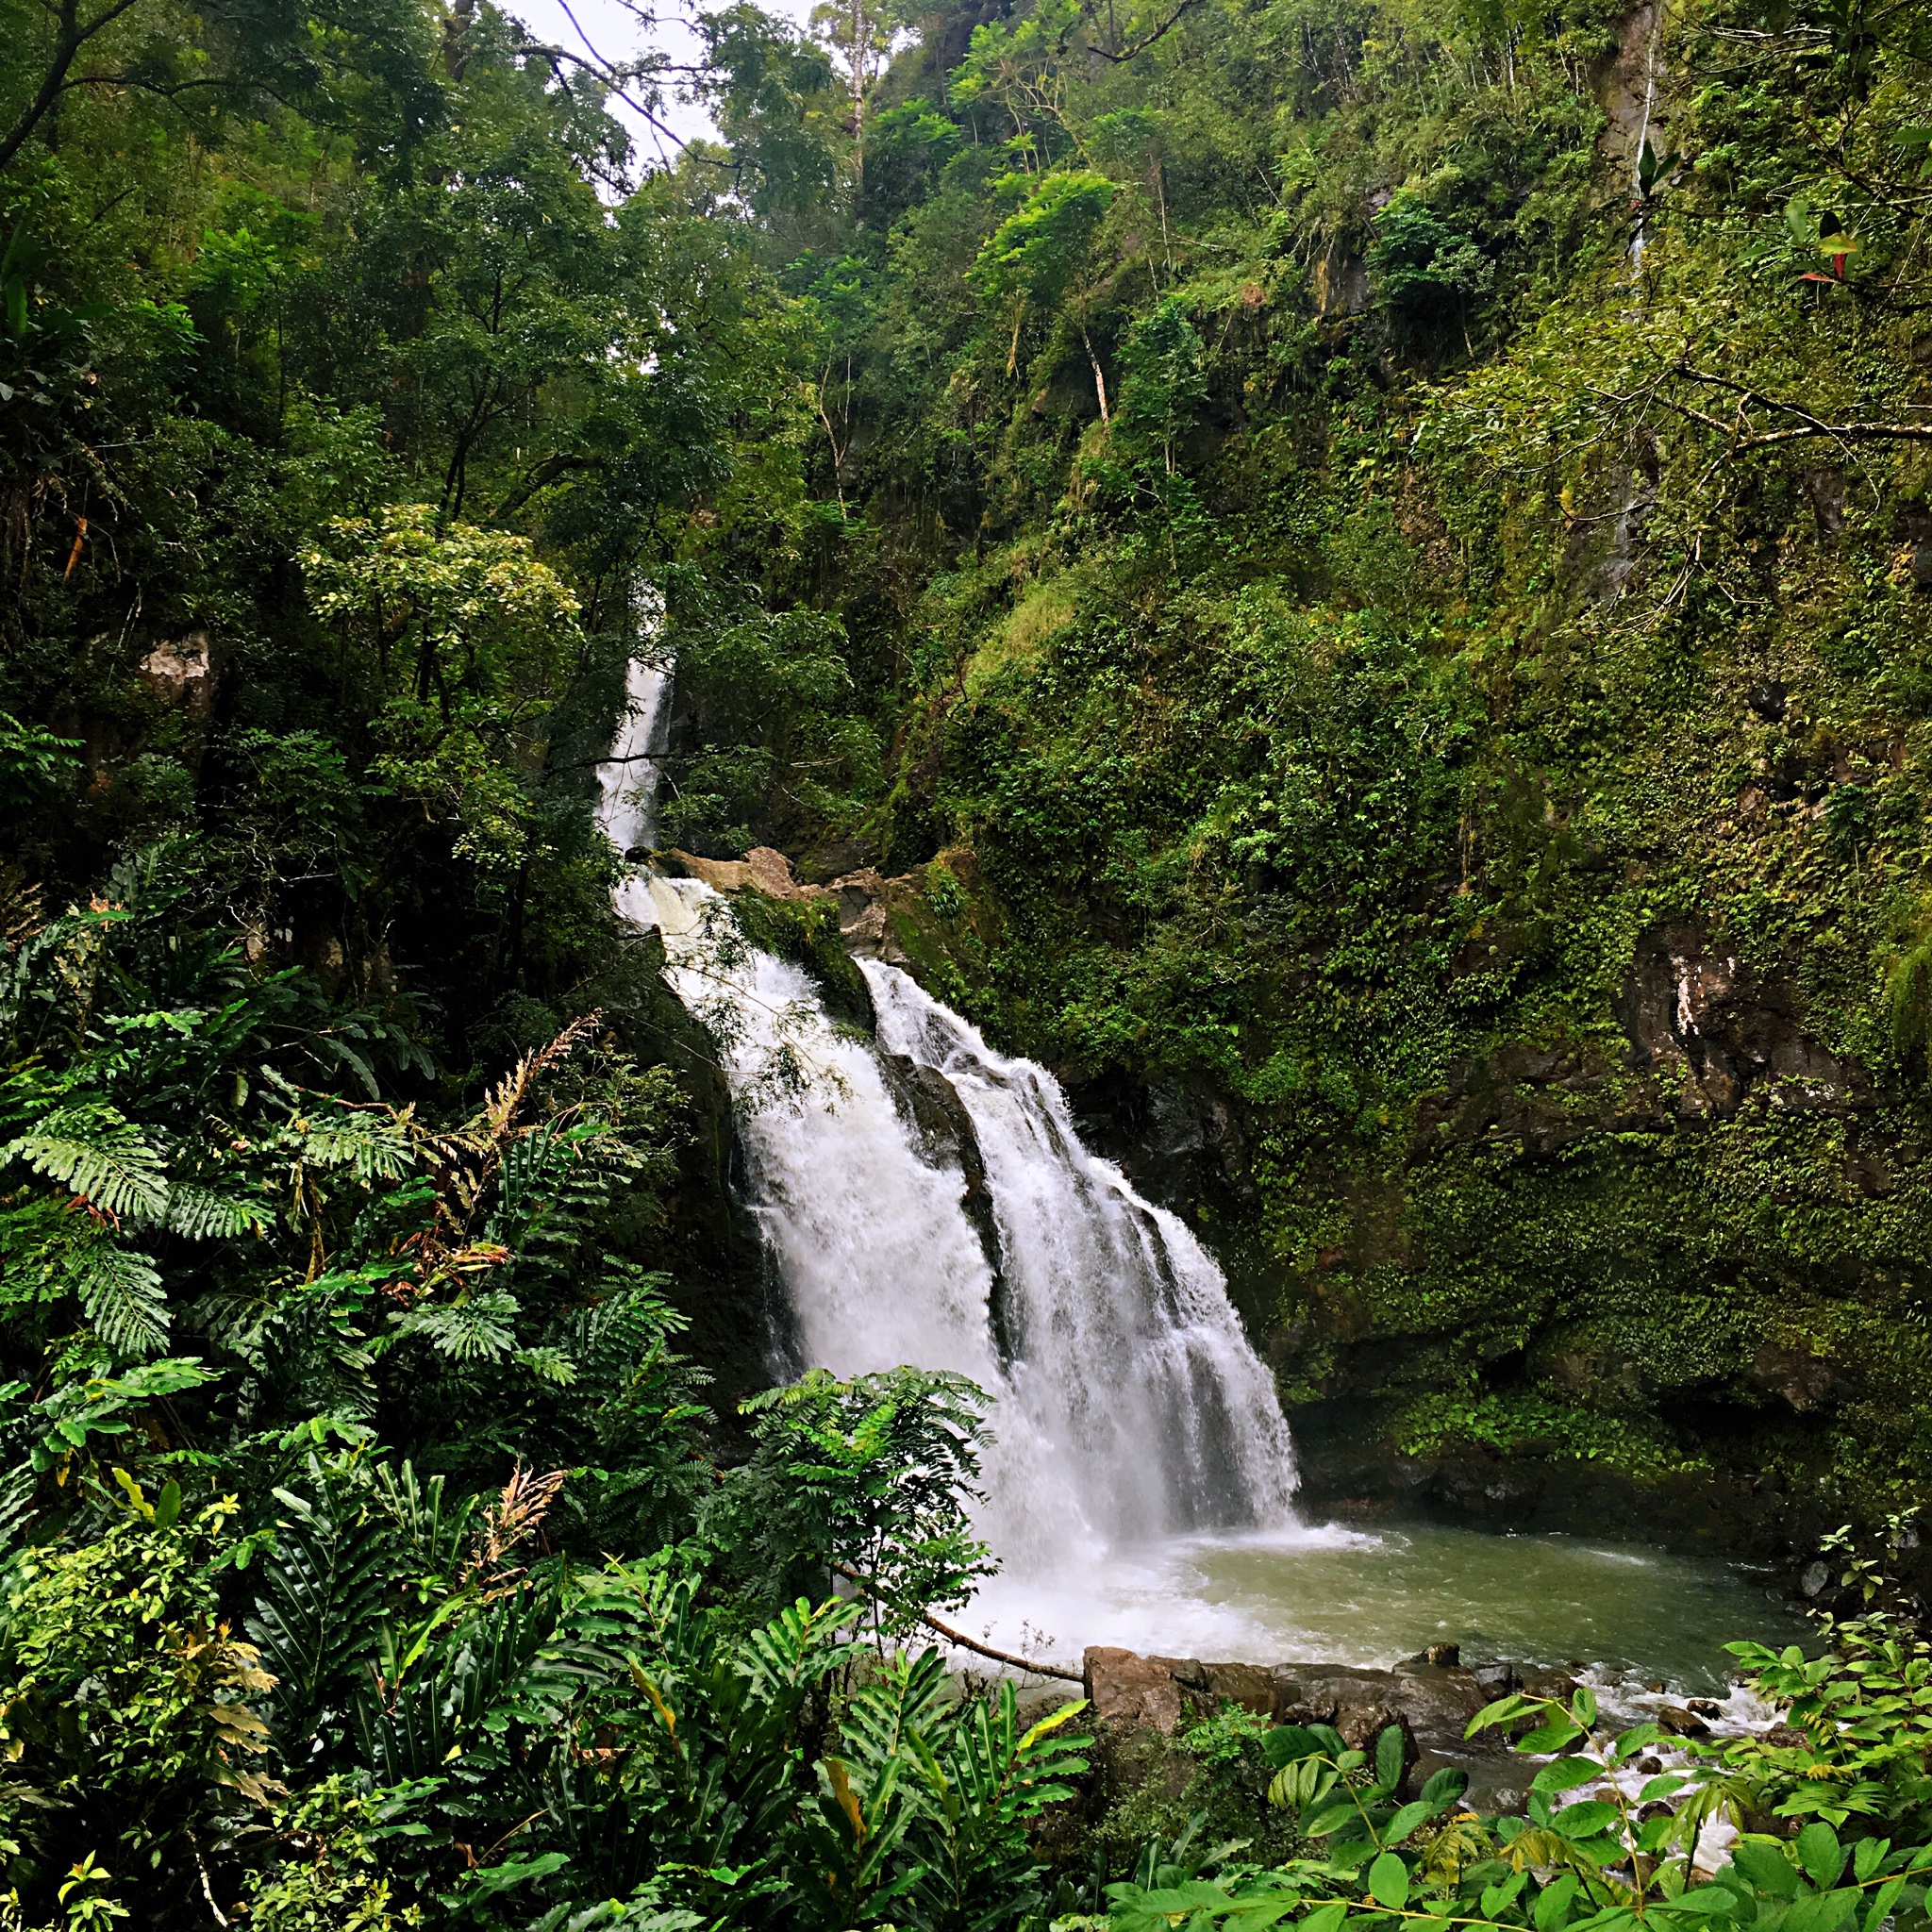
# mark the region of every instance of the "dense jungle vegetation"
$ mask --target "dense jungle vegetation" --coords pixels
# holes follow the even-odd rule
[[[662,801],[665,842],[712,857],[774,843],[805,875],[911,874],[899,937],[930,984],[1138,1135],[1228,1266],[1308,1442],[1346,1408],[1385,1454],[1570,1465],[1878,1523],[1932,1474],[1927,1336],[1932,342],[1932,27],[1909,0],[1697,0],[1667,14],[1570,0],[1071,0],[842,15],[821,46],[744,4],[700,16],[695,59],[607,64],[466,0],[0,0],[0,1838],[10,1924],[943,1927],[1396,1919],[1524,1928],[1728,1918],[1824,1932],[1923,1910],[1925,1654],[1897,1608],[1833,1632],[1824,1657],[1744,1657],[1792,1714],[1782,1742],[1664,1775],[1639,1820],[1541,1773],[1529,1821],[1479,1822],[1338,1735],[1214,1720],[1199,1773],[1284,1812],[1271,1866],[1167,1836],[1130,1855],[1039,1824],[1087,1769],[1075,1711],[1028,1726],[1008,1691],[962,1697],[909,1636],[981,1571],[968,1519],[984,1417],[970,1387],[913,1371],[759,1396],[724,1342],[734,1271],[715,1073],[658,982],[656,943],[617,928],[593,782],[639,650],[675,654],[680,705]],[[679,89],[709,107],[719,137],[646,156],[607,109],[651,116]],[[1727,1814],[1757,1832],[1721,1883],[1691,1885],[1699,1831]],[[1552,1747],[1593,1733],[1588,1701],[1495,1714]]]

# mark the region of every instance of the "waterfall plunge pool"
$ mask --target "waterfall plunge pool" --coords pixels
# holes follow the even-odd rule
[[[1747,1639],[1774,1644],[1802,1640],[1808,1626],[1764,1572],[1715,1559],[1556,1534],[1500,1534],[1420,1523],[1361,1530],[1334,1525],[1179,1539],[1147,1550],[1084,1564],[1063,1580],[1003,1573],[949,1622],[1001,1649],[1076,1667],[1084,1645],[1113,1644],[1146,1653],[1253,1662],[1316,1661],[1385,1668],[1437,1642],[1460,1642],[1465,1657],[1580,1667],[1592,1682],[1607,1687],[1666,1681],[1674,1694],[1723,1694],[1734,1673],[1724,1642]]]

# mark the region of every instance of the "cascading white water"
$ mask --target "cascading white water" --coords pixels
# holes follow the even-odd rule
[[[656,797],[669,736],[672,675],[669,668],[634,659],[626,668],[626,707],[608,760],[599,767],[600,802],[599,822],[619,853],[654,844],[656,837]]]
[[[776,1260],[796,1325],[796,1345],[806,1361],[849,1376],[906,1364],[961,1372],[998,1399],[1008,1393],[988,1321],[994,1275],[964,1207],[965,1178],[958,1165],[934,1165],[897,1108],[872,1044],[827,1016],[816,988],[801,968],[734,941],[721,898],[696,880],[658,878],[637,882],[667,948],[666,978],[684,1005],[711,1028],[741,1111],[739,1127],[751,1208]],[[1002,1400],[985,1472],[988,1493],[985,1532],[1003,1556],[1091,1542],[1074,1495],[1052,1477],[1053,1445],[1040,1440],[1026,1414]]]
[[[849,1375],[904,1363],[967,1374],[996,1400],[983,1529],[1010,1570],[1034,1571],[1200,1530],[1291,1522],[1292,1452],[1269,1375],[1242,1336],[1219,1271],[1179,1220],[1141,1200],[1114,1168],[1083,1148],[1059,1087],[1041,1067],[994,1054],[976,1031],[891,966],[863,962],[879,1019],[879,1045],[945,1076],[973,1124],[998,1231],[999,1283],[964,1205],[967,1178],[957,1159],[934,1157],[902,1110],[873,1044],[831,1022],[803,970],[733,940],[718,896],[694,880],[640,881],[667,948],[667,978],[688,1008],[710,1024],[743,1112],[740,1125],[752,1208],[778,1262],[806,1360]]]
[[[964,1373],[995,1399],[981,1529],[1012,1575],[1043,1575],[1193,1531],[1291,1525],[1292,1450],[1269,1375],[1243,1338],[1219,1270],[1179,1220],[1140,1198],[1117,1170],[1082,1146],[1061,1090],[1042,1067],[997,1055],[975,1030],[891,966],[862,962],[879,1022],[878,1046],[833,1022],[804,971],[739,941],[720,898],[699,881],[637,874],[619,888],[619,910],[662,935],[672,990],[712,1030],[740,1110],[749,1200],[784,1280],[803,1359],[848,1375],[906,1364]],[[648,842],[670,680],[641,664],[632,668],[629,712],[603,778],[603,824],[620,851]],[[966,1209],[967,1176],[957,1154],[928,1145],[878,1049],[944,1077],[972,1125],[991,1202],[999,1274]]]
[[[1024,1409],[1032,1435],[1056,1446],[1054,1479],[1071,1486],[1086,1522],[1110,1544],[1142,1543],[1186,1531],[1279,1524],[1291,1519],[1293,1453],[1271,1377],[1243,1336],[1220,1270],[1178,1218],[1142,1200],[1115,1167],[1084,1148],[1059,1084],[1039,1064],[996,1054],[976,1030],[890,964],[861,961],[874,1002],[880,1044],[946,1076],[973,1122],[997,1224],[1003,1273],[1000,1332],[1011,1349],[1004,1412]]]

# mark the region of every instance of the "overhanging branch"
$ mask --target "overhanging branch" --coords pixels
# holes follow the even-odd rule
[[[0,169],[4,169],[53,108],[68,85],[68,70],[82,48],[140,1],[114,0],[91,21],[82,24],[74,0],[65,0],[58,12],[60,25],[52,60],[37,91],[4,136],[0,136]]]
[[[1103,58],[1118,64],[1129,61],[1147,51],[1164,37],[1180,20],[1199,4],[1199,0],[1182,0],[1165,21],[1136,42],[1116,53],[1096,45],[1090,50]]]

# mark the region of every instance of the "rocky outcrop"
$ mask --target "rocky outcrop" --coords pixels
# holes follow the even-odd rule
[[[1008,1322],[1006,1286],[999,1235],[984,1161],[972,1118],[949,1080],[936,1069],[922,1066],[908,1057],[881,1051],[877,1058],[899,1114],[911,1126],[922,1158],[933,1168],[956,1170],[965,1182],[960,1206],[976,1232],[992,1278],[989,1317],[1003,1362],[1016,1353]]]
[[[1082,1683],[1095,1720],[1115,1734],[1147,1729],[1166,1736],[1210,1714],[1226,1699],[1276,1723],[1331,1725],[1351,1748],[1369,1750],[1391,1724],[1405,1734],[1405,1782],[1415,1789],[1441,1769],[1457,1768],[1469,1774],[1469,1803],[1482,1810],[1520,1808],[1527,1776],[1499,1730],[1466,1739],[1467,1724],[1486,1705],[1515,1690],[1534,1696],[1568,1699],[1576,1687],[1562,1672],[1524,1668],[1501,1660],[1466,1667],[1454,1646],[1441,1646],[1388,1671],[1319,1663],[1285,1663],[1268,1667],[1141,1655],[1120,1648],[1091,1647],[1084,1655]]]
[[[1641,939],[1617,1008],[1634,1070],[1665,1077],[1675,1090],[1675,1110],[1684,1115],[1730,1116],[1756,1089],[1774,1109],[1844,1111],[1871,1095],[1863,1069],[1832,1054],[1802,1023],[1794,988],[1785,976],[1755,974],[1729,947],[1714,944],[1696,923],[1674,921],[1656,927]]]
[[[780,901],[829,903],[836,908],[840,940],[848,954],[910,969],[918,975],[955,974],[982,956],[989,940],[987,900],[974,856],[968,848],[947,848],[921,870],[888,876],[867,864],[821,883],[800,882],[785,854],[760,845],[740,859],[712,859],[675,849],[658,855],[666,870],[700,879],[725,895],[750,889]]]
[[[712,859],[675,849],[662,856],[670,869],[701,880],[724,895],[749,889],[784,901],[828,901],[837,906],[841,940],[851,953],[904,965],[910,958],[897,938],[890,915],[894,903],[923,897],[919,877],[911,874],[887,879],[869,866],[823,885],[797,882],[787,856],[772,847],[758,846],[738,860]]]
[[[704,882],[719,892],[728,894],[750,888],[780,900],[803,900],[824,895],[821,889],[800,886],[792,877],[789,858],[774,847],[753,847],[741,860],[722,860],[704,858],[674,848],[665,855],[672,870]]]
[[[207,632],[194,631],[178,640],[158,641],[141,660],[138,674],[146,690],[171,708],[178,708],[191,726],[204,726],[211,716],[218,676],[213,649]]]
[[[1173,1735],[1191,1707],[1174,1671],[1183,1661],[1160,1657],[1143,1657],[1120,1647],[1089,1647],[1083,1657],[1083,1690],[1095,1722],[1131,1729],[1151,1728],[1164,1735]]]
[[[1360,256],[1338,240],[1316,260],[1311,271],[1311,295],[1318,319],[1326,321],[1358,313],[1368,308],[1372,292],[1367,264]]]

